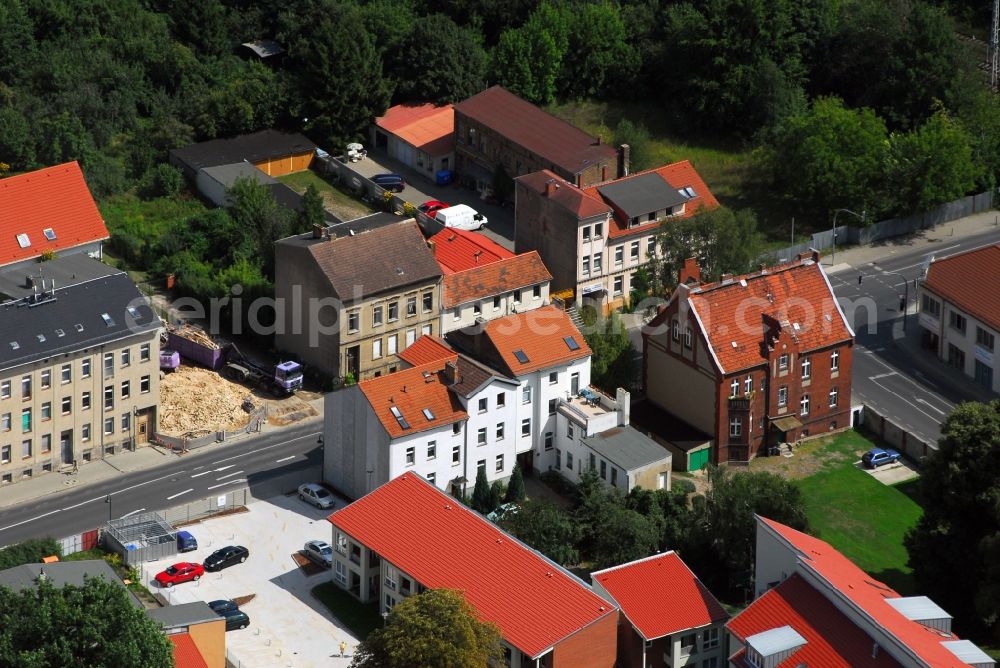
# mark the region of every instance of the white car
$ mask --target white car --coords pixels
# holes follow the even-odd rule
[[[318,484],[312,483],[308,483],[301,485],[298,489],[298,495],[300,499],[309,503],[321,509],[331,509],[335,507],[335,498],[327,489]]]
[[[320,540],[310,540],[305,543],[302,553],[308,558],[317,564],[328,568],[332,566],[332,548],[327,542]]]

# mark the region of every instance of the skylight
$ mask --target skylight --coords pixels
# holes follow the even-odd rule
[[[9,343],[13,351],[14,350],[18,350],[20,346],[18,342],[17,341],[13,341]]]
[[[127,310],[130,316],[134,318],[138,318],[139,317],[139,313],[137,309],[132,306],[128,306]]]
[[[44,235],[48,241],[53,241],[57,239],[56,234],[52,228],[46,228],[42,231]]]
[[[116,325],[114,321],[108,313],[102,313],[101,316],[106,325],[109,327]]]
[[[44,334],[39,334],[38,333],[37,338],[40,343],[44,343],[46,340],[46,338]]]
[[[423,414],[428,421],[432,421],[436,418],[435,417],[432,411],[428,408],[425,408],[422,410]]]
[[[31,244],[29,236],[25,233],[21,233],[16,236],[17,241],[21,249],[30,247]]]
[[[398,407],[392,406],[390,410],[402,429],[410,429],[410,425],[403,416],[401,412]]]
[[[520,364],[524,364],[528,363],[529,359],[523,350],[519,349],[514,351],[514,355]]]
[[[84,329],[83,325],[78,323],[78,324],[75,325],[75,328],[77,332],[82,332],[85,330]]]
[[[55,330],[56,333],[58,337],[62,337],[65,336],[65,331],[60,328]]]
[[[573,336],[567,336],[563,338],[563,339],[570,351],[575,351],[581,348],[580,346]]]

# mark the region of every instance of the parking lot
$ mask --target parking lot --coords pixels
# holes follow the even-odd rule
[[[340,625],[311,593],[313,587],[330,580],[332,572],[309,563],[304,569],[297,564],[294,555],[311,539],[331,540],[331,526],[325,519],[329,513],[305,504],[294,495],[274,497],[250,504],[245,511],[211,519],[185,527],[198,541],[198,550],[142,564],[142,580],[152,593],[161,593],[172,604],[253,596],[252,600],[241,605],[251,621],[249,628],[226,632],[227,655],[237,666],[297,668],[348,666],[350,658],[339,658],[341,640],[348,642],[348,655],[352,655],[358,641]],[[242,545],[249,549],[250,555],[247,561],[213,573],[206,572],[199,581],[177,584],[170,588],[160,588],[155,581],[156,574],[177,561],[203,562],[211,552],[228,545]]]
[[[914,464],[904,458],[900,458],[897,462],[880,466],[875,469],[868,469],[859,460],[856,465],[877,480],[886,485],[895,485],[919,477],[919,473]]]

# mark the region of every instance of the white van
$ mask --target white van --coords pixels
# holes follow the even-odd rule
[[[488,222],[487,218],[467,205],[463,204],[459,204],[447,208],[438,210],[435,216],[435,221],[443,226],[448,227],[465,230],[478,230],[483,228]]]

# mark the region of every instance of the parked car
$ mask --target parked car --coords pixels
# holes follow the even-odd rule
[[[435,220],[444,226],[464,230],[480,230],[489,223],[487,217],[465,204],[460,204],[439,210],[435,214]]]
[[[452,205],[438,200],[428,200],[419,206],[418,210],[432,219],[436,217],[438,211],[442,209],[448,208]]]
[[[179,531],[177,534],[177,551],[182,553],[196,550],[199,547],[196,539],[189,531]]]
[[[168,588],[180,583],[199,580],[206,570],[201,564],[186,562],[178,562],[165,570],[157,574],[155,578],[159,586]]]
[[[375,174],[370,179],[372,182],[392,192],[401,192],[405,189],[406,185],[405,179],[401,175],[394,173]]]
[[[205,559],[204,564],[205,571],[218,571],[236,564],[245,562],[249,556],[249,552],[247,548],[242,546],[226,546],[214,552]]]
[[[221,616],[232,611],[238,610],[238,605],[234,600],[228,599],[221,599],[219,600],[214,600],[208,603],[209,607],[215,612]]]
[[[326,567],[332,567],[332,548],[327,542],[320,540],[311,540],[306,542],[302,551],[304,555],[318,565]]]
[[[506,517],[516,514],[519,510],[518,504],[514,503],[504,503],[499,506],[485,517],[492,522],[498,523]]]
[[[309,503],[321,509],[329,509],[335,507],[335,498],[327,489],[318,484],[312,483],[308,483],[301,485],[298,489],[298,495],[300,499]]]
[[[862,457],[862,463],[868,468],[874,469],[882,465],[896,462],[900,459],[900,454],[894,450],[884,450],[879,448],[875,448],[865,453]]]
[[[225,619],[226,632],[228,631],[247,628],[250,623],[250,618],[246,613],[238,609],[234,609],[221,614]]]

